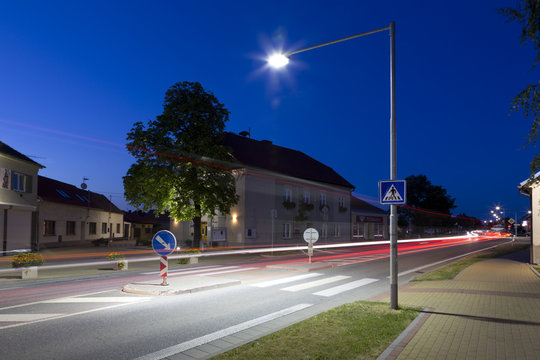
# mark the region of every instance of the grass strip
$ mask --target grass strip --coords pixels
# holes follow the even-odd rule
[[[234,359],[256,360],[261,359],[311,359],[315,360],[338,359],[375,359],[393,342],[416,317],[422,309],[402,308],[398,310],[391,310],[388,303],[360,301],[343,305],[286,328],[214,357],[213,360]]]
[[[428,273],[421,275],[410,281],[421,281],[444,280],[452,280],[462,271],[466,268],[475,263],[481,261],[502,256],[508,254],[528,248],[530,244],[522,244],[511,243],[507,244],[504,244],[488,250],[482,251],[451,263],[447,265]]]

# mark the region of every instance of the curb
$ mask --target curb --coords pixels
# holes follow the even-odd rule
[[[423,310],[409,325],[390,345],[376,360],[396,359],[405,347],[409,342],[416,334],[431,314],[427,313],[433,309],[428,308],[424,308]]]

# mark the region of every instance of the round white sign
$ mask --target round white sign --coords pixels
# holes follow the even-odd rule
[[[313,228],[309,228],[304,231],[303,236],[304,240],[308,243],[314,244],[313,243],[317,242],[318,238],[319,238],[319,234],[317,230]]]

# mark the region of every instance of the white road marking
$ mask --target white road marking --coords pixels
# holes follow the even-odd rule
[[[64,314],[58,314],[52,313],[50,314],[0,314],[0,322],[23,322],[34,321],[48,318],[53,317],[57,317],[62,315]]]
[[[341,293],[347,291],[378,281],[377,279],[366,278],[351,282],[338,286],[314,293],[316,295],[328,297],[336,295]]]
[[[299,291],[311,288],[330,283],[340,281],[345,279],[350,278],[350,276],[346,276],[340,275],[342,276],[336,276],[327,278],[306,283],[288,287],[284,288],[281,289],[281,290],[293,292]]]
[[[249,267],[247,268],[243,268],[228,270],[211,272],[209,273],[198,274],[198,276],[202,276],[213,275],[222,274],[226,273],[239,272],[257,269],[260,269],[256,267]]]
[[[210,266],[198,267],[194,269],[193,268],[179,269],[169,269],[168,273],[184,272],[201,271],[208,271],[202,269],[206,269],[220,267],[220,265],[208,265]],[[158,274],[161,272],[159,271],[154,271],[152,272],[148,272],[140,273],[144,275],[149,275]]]
[[[321,276],[323,274],[317,273],[310,273],[302,275],[301,275],[284,278],[253,284],[252,286],[263,288],[287,283],[302,280],[313,277]]]
[[[276,312],[253,319],[200,337],[189,341],[184,342],[138,358],[134,360],[157,360],[172,356],[179,353],[224,337],[250,328],[282,317],[304,309],[313,306],[313,304],[300,304]]]
[[[217,269],[202,269],[200,270],[193,270],[189,271],[177,272],[171,274],[169,271],[168,275],[169,277],[172,276],[180,276],[188,274],[195,274],[204,273],[205,276],[206,272],[215,270]],[[230,269],[235,269],[239,267],[237,266],[228,266],[226,267],[220,267],[219,270]]]
[[[41,303],[134,303],[138,302],[147,301],[151,299],[150,297],[67,297],[65,298],[61,298],[42,301]]]

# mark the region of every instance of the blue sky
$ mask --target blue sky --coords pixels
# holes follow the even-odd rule
[[[296,55],[285,71],[268,70],[264,58],[273,49],[293,50],[396,23],[397,125],[398,179],[413,174],[424,174],[435,184],[446,188],[459,207],[454,211],[485,219],[492,207],[499,205],[518,216],[528,209],[528,199],[518,194],[517,185],[529,176],[529,163],[539,148],[524,147],[531,123],[518,114],[509,116],[510,100],[527,85],[538,81],[538,69],[530,70],[535,52],[519,43],[519,26],[507,23],[496,11],[497,7],[515,6],[518,1],[288,1],[237,1],[95,1],[87,2],[49,1],[1,2],[0,9],[0,139],[45,166],[40,174],[78,186],[86,176],[91,190],[110,196],[120,208],[127,209],[123,196],[122,178],[133,161],[124,149],[126,134],[135,122],[151,120],[161,113],[165,90],[178,81],[198,81],[231,112],[227,130],[235,132],[250,129],[252,138],[270,140],[275,144],[299,150],[330,166],[356,186],[355,194],[369,200],[377,199],[377,181],[389,178],[389,42],[387,33],[380,33]]]

